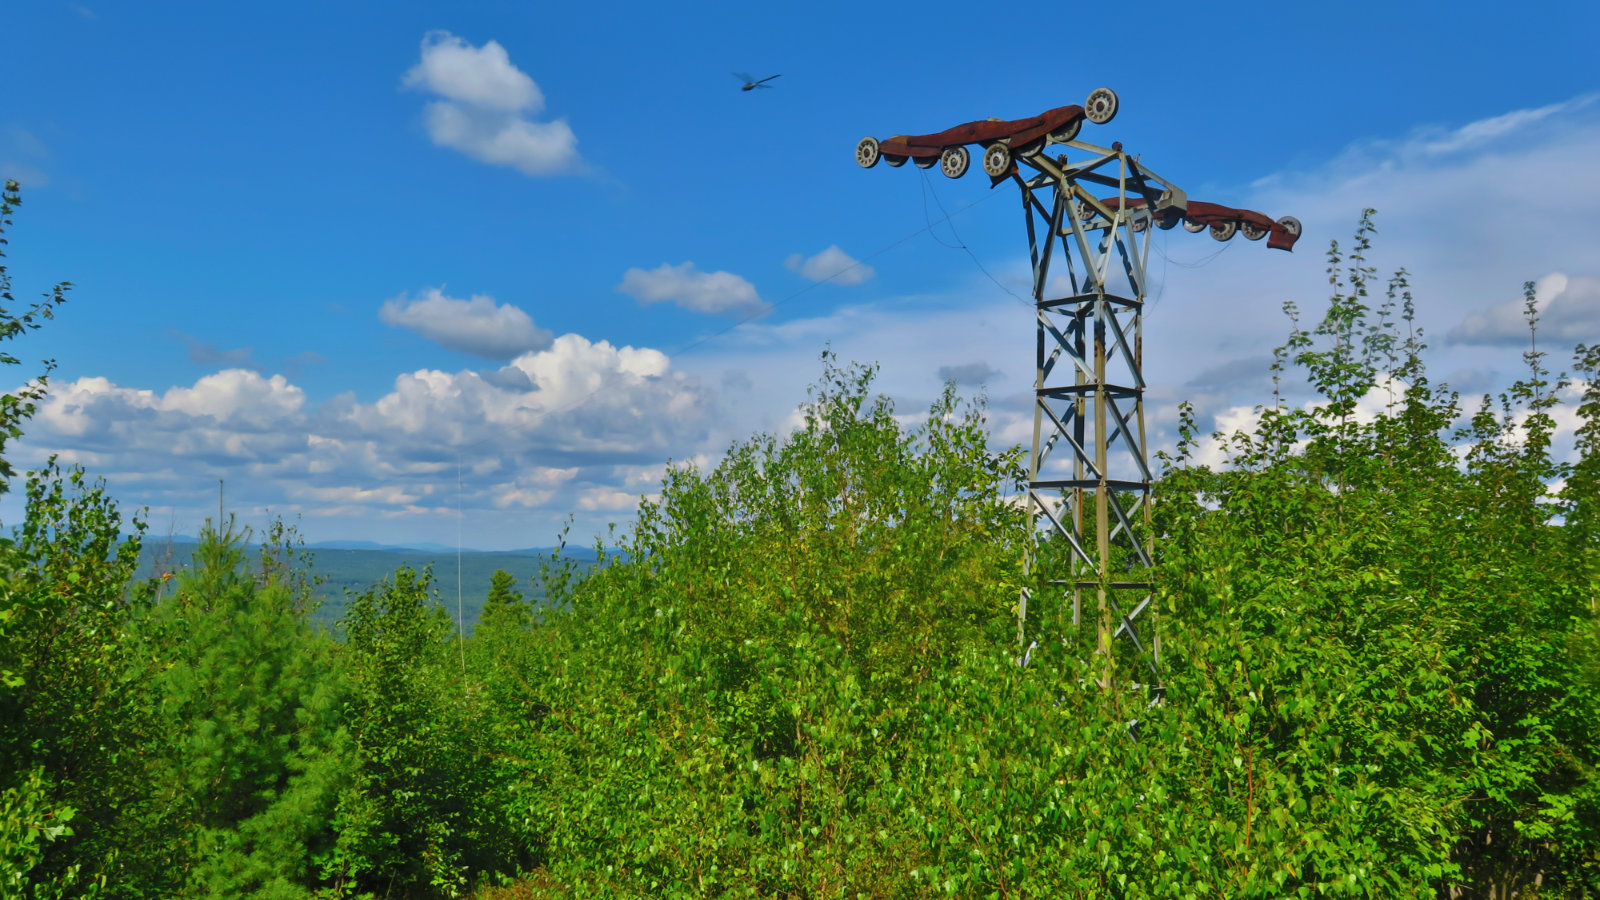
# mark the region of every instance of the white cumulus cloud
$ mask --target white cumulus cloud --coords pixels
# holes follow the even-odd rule
[[[568,513],[578,513],[581,535],[591,513],[597,527],[638,500],[640,469],[704,444],[717,414],[713,396],[656,349],[615,345],[568,333],[492,372],[521,372],[524,386],[505,387],[480,372],[425,369],[399,375],[384,394],[365,400],[346,393],[316,404],[283,376],[231,368],[160,391],[129,388],[99,376],[52,383],[16,452],[17,463],[34,467],[52,454],[106,475],[124,508],[148,507],[158,519],[178,519],[186,531],[216,512],[218,480],[225,480],[228,506],[256,522],[270,513],[304,517],[329,530],[347,522],[369,534],[379,521],[437,522],[439,541],[455,534],[458,507],[473,533],[468,546],[534,546],[550,542]],[[397,526],[420,540],[430,526]]]
[[[391,326],[409,330],[452,350],[491,360],[509,360],[525,352],[541,350],[550,346],[553,336],[549,331],[539,328],[525,311],[513,305],[496,303],[492,297],[477,294],[466,300],[447,297],[439,288],[429,288],[416,298],[396,297],[385,302],[379,312],[380,320]]]
[[[1538,314],[1537,332],[1540,337],[1561,343],[1600,340],[1600,279],[1582,276],[1569,276],[1560,272],[1548,275],[1536,282],[1535,303]],[[1525,299],[1517,297],[1468,315],[1447,333],[1447,339],[1451,344],[1527,346],[1531,338],[1525,311]]]
[[[760,297],[754,285],[742,277],[726,271],[700,272],[691,261],[678,265],[664,264],[652,270],[633,268],[627,270],[617,290],[647,304],[669,301],[689,310],[705,313],[730,313],[739,314],[765,311],[769,307]]]
[[[875,270],[849,256],[836,245],[832,245],[817,254],[808,258],[798,253],[790,255],[785,262],[786,267],[814,282],[832,281],[837,284],[847,286],[860,284],[874,277]]]
[[[545,99],[537,84],[511,62],[505,48],[492,39],[479,48],[447,31],[431,31],[423,37],[420,61],[403,76],[403,86],[435,94],[441,98],[427,103],[423,121],[434,144],[454,148],[479,161],[511,167],[531,176],[562,174],[580,169],[576,136],[564,118],[542,123],[529,117],[543,112]]]

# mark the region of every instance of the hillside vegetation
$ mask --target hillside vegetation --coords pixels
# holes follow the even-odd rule
[[[832,898],[1589,897],[1600,894],[1600,626],[1600,346],[1578,348],[1577,463],[1552,458],[1558,391],[1536,352],[1525,377],[1463,416],[1457,396],[1429,382],[1402,275],[1382,285],[1364,259],[1371,230],[1365,221],[1350,252],[1329,252],[1335,295],[1314,327],[1293,330],[1275,368],[1303,371],[1323,401],[1305,408],[1266,407],[1251,431],[1227,436],[1230,463],[1217,471],[1193,464],[1194,423],[1156,485],[1164,702],[1119,674],[1102,689],[1107,663],[1072,640],[1042,642],[1027,667],[1018,666],[1014,606],[1023,583],[1022,450],[990,451],[982,406],[946,391],[920,426],[907,428],[873,387],[874,370],[828,357],[794,434],[749,438],[708,473],[678,466],[604,567],[547,566],[538,611],[503,579],[463,645],[426,572],[403,567],[349,599],[337,639],[313,624],[312,576],[282,529],[251,553],[230,523],[214,523],[188,570],[125,590],[138,554],[113,501],[83,472],[51,466],[27,476],[27,520],[0,552],[0,888],[4,897],[693,897]],[[0,401],[1,434],[18,435],[35,399],[25,392]],[[32,313],[0,316],[0,337],[18,337],[61,301],[63,287]],[[1392,401],[1370,416],[1360,402],[1378,385],[1393,386]],[[1053,571],[1029,574],[1038,597]]]

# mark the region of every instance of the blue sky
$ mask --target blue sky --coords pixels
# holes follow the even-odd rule
[[[973,4],[628,4],[404,3],[144,4],[18,0],[8,5],[0,70],[0,174],[24,183],[9,255],[19,297],[66,278],[77,285],[58,320],[17,347],[26,359],[55,358],[53,394],[14,456],[28,466],[55,452],[104,476],[127,507],[149,506],[153,528],[192,533],[215,506],[218,478],[245,519],[294,518],[309,540],[437,541],[487,549],[548,545],[568,513],[581,537],[628,519],[670,458],[710,464],[737,438],[789,426],[824,347],[883,366],[881,385],[909,413],[924,409],[946,375],[985,376],[997,443],[1026,440],[1032,341],[1023,234],[1014,191],[907,168],[860,170],[851,153],[860,136],[933,131],[976,118],[1029,116],[1110,85],[1122,98],[1119,117],[1085,137],[1119,141],[1196,198],[1302,218],[1308,231],[1295,254],[1165,232],[1145,340],[1154,443],[1169,441],[1178,400],[1190,399],[1209,420],[1238,425],[1268,394],[1265,360],[1284,335],[1283,300],[1314,310],[1327,292],[1321,251],[1350,233],[1363,206],[1378,208],[1377,265],[1411,270],[1438,376],[1469,392],[1502,388],[1518,371],[1520,284],[1539,279],[1552,352],[1600,337],[1600,104],[1591,48],[1600,20],[1594,4],[1455,5],[1157,4],[1070,13]],[[781,75],[770,90],[741,92],[733,71]],[[0,504],[0,520],[16,521],[15,496]],[[812,280],[856,260],[848,277]]]

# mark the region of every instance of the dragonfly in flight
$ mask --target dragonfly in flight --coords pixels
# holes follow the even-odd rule
[[[769,89],[773,86],[765,83],[780,76],[780,74],[770,76],[758,80],[748,73],[736,72],[732,74],[742,82],[741,91],[750,91],[758,88],[765,89]]]

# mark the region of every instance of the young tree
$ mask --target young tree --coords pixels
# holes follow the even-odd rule
[[[514,871],[528,859],[526,834],[508,821],[507,776],[495,751],[495,733],[477,721],[463,681],[466,674],[455,651],[456,631],[447,613],[433,595],[431,572],[401,567],[391,579],[353,597],[342,624],[346,639],[340,650],[343,670],[350,687],[342,714],[357,756],[353,783],[341,793],[335,815],[337,843],[324,862],[326,873],[343,889],[392,891],[397,887],[409,893],[456,896],[478,876],[497,871]]]
[[[155,713],[160,742],[147,753],[159,807],[169,816],[168,853],[163,892],[200,897],[307,897],[320,881],[316,861],[333,850],[333,816],[339,793],[353,779],[355,763],[340,716],[346,689],[334,666],[332,638],[310,624],[310,585],[280,563],[289,531],[274,526],[259,567],[251,566],[244,549],[251,532],[235,530],[232,518],[220,525],[207,524],[191,565],[178,576],[174,594],[157,604],[139,627],[143,657],[151,662],[150,681],[160,701]]]
[[[516,589],[517,581],[516,577],[502,569],[498,569],[492,574],[490,588],[479,621],[481,625],[492,627],[507,626],[520,626],[528,621],[528,610],[522,593]]]

